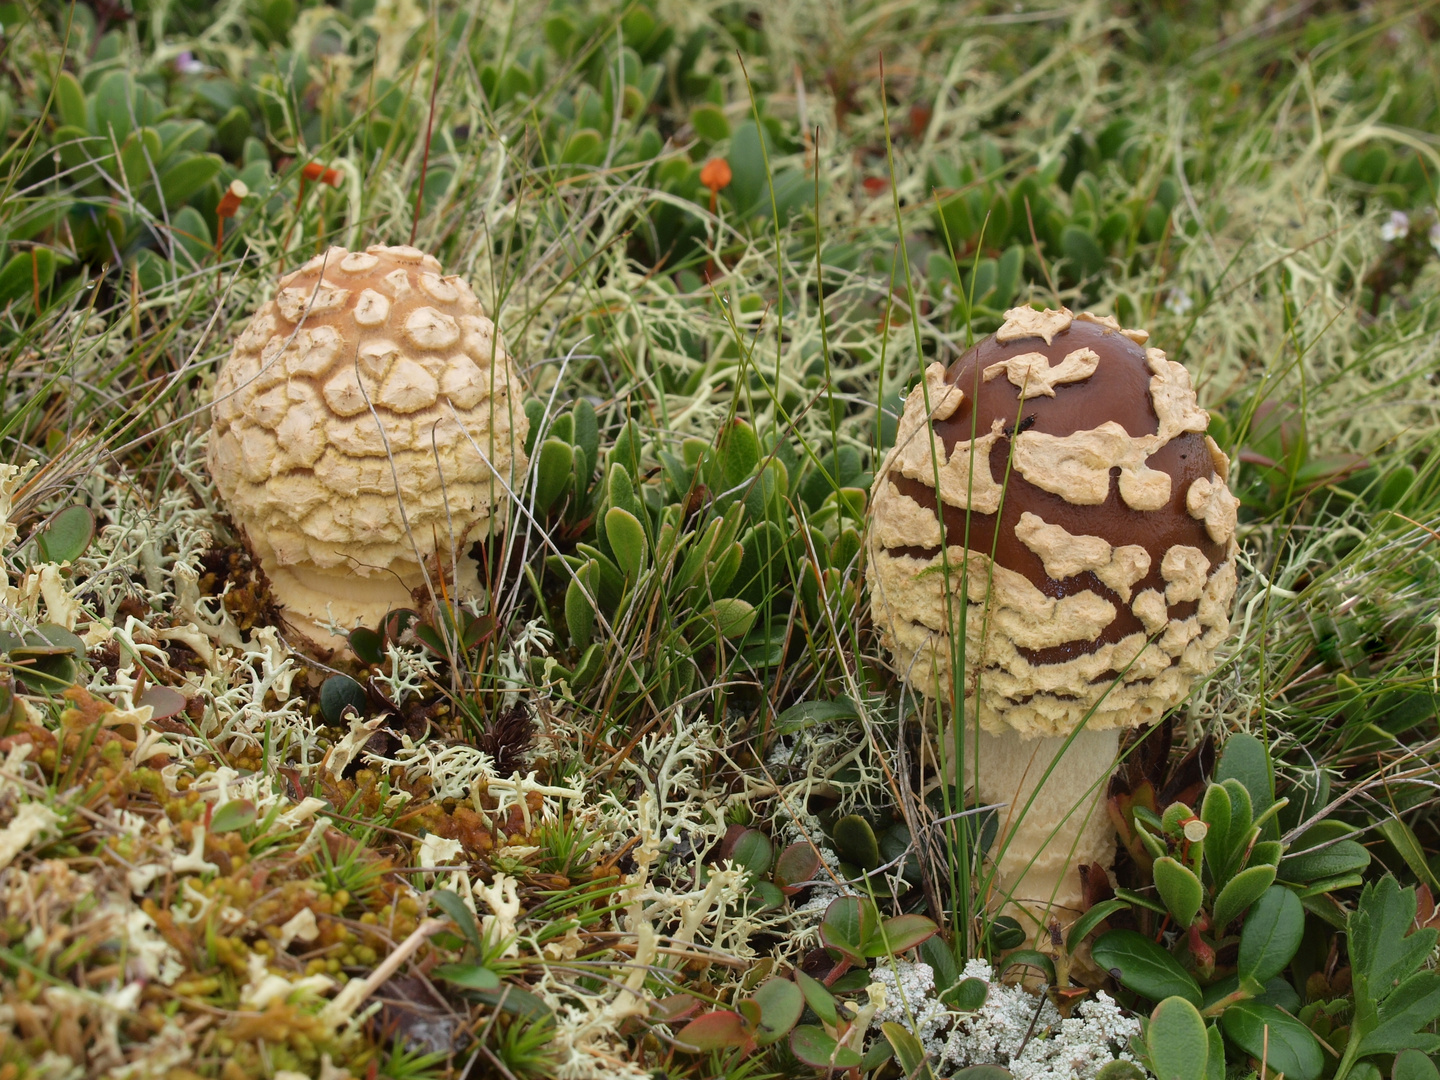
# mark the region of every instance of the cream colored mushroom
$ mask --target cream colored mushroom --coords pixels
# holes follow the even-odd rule
[[[528,426],[513,365],[469,285],[461,277],[443,274],[436,258],[413,248],[373,246],[360,253],[334,247],[280,280],[277,296],[261,307],[237,339],[215,382],[209,464],[217,489],[262,569],[288,624],[321,650],[343,643],[329,627],[377,626],[388,611],[425,602],[428,590],[462,598],[478,592],[477,568],[466,551],[504,516],[507,489],[516,490],[527,465],[522,449]]]
[[[1194,680],[1213,668],[1216,649],[1227,635],[1235,583],[1236,500],[1226,486],[1229,462],[1205,433],[1209,416],[1197,406],[1186,370],[1146,344],[1145,331],[1122,330],[1113,318],[1020,308],[1009,311],[1001,329],[966,352],[948,369],[934,363],[907,398],[895,445],[875,475],[868,544],[873,619],[902,676],[925,695],[952,701],[952,653],[964,652],[954,693],[964,705],[966,778],[981,803],[1004,803],[994,903],[1031,917],[1031,930],[1072,919],[1083,904],[1079,866],[1111,865],[1116,841],[1104,803],[1122,729],[1152,724],[1185,699]]]

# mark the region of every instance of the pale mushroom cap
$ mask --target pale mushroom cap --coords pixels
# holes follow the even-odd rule
[[[261,307],[238,339],[216,379],[209,461],[220,495],[269,570],[293,568],[302,576],[338,571],[363,577],[402,577],[438,551],[447,561],[453,543],[463,547],[486,533],[527,467],[522,446],[528,427],[513,366],[469,285],[460,276],[443,276],[437,259],[413,248],[372,246],[362,253],[334,247],[280,280],[277,297]]]
[[[1236,500],[1226,486],[1229,462],[1205,432],[1209,416],[1198,407],[1186,370],[1144,344],[1147,333],[1121,329],[1113,318],[1014,308],[1000,330],[967,352],[947,370],[937,362],[907,398],[896,441],[875,477],[868,545],[873,617],[900,673],[925,694],[949,693],[953,627],[960,626],[962,575],[967,589],[964,695],[975,697],[982,726],[998,735],[1008,726],[1030,737],[1065,735],[1087,716],[1090,730],[1148,724],[1185,699],[1194,680],[1213,668],[1216,647],[1227,637],[1235,583]],[[936,507],[945,506],[945,552]]]

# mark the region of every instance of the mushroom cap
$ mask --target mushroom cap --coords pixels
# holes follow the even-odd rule
[[[964,611],[964,697],[974,700],[982,727],[996,735],[1009,726],[1029,737],[1064,735],[1084,721],[1092,729],[1147,725],[1184,700],[1194,679],[1213,668],[1216,647],[1226,638],[1234,593],[1237,501],[1225,485],[1230,462],[1205,432],[1210,418],[1197,404],[1187,371],[1110,317],[1015,308],[998,331],[965,352],[948,370],[936,362],[906,400],[896,439],[875,477],[868,544],[873,619],[901,674],[925,694],[948,696],[954,641]]]
[[[411,247],[372,246],[362,253],[334,247],[281,279],[276,297],[262,306],[236,340],[215,381],[209,463],[219,493],[269,573],[292,571],[326,593],[325,577],[342,573],[359,595],[384,589],[379,580],[411,579],[421,562],[486,534],[527,465],[522,447],[528,426],[513,365],[469,285],[461,277],[443,274],[436,258]]]

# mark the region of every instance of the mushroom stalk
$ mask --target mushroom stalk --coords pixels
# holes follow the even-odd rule
[[[1020,920],[1033,939],[1035,930],[1057,920],[1063,929],[1085,909],[1079,867],[1097,863],[1108,870],[1115,854],[1115,834],[1104,802],[1119,746],[1120,729],[1080,730],[1068,742],[1066,737],[1026,738],[1008,726],[1000,736],[981,731],[977,742],[973,729],[966,732],[965,778],[980,805],[1004,804],[996,811],[1000,826],[991,854],[1000,853],[989,894],[992,910],[1004,904],[1004,911]],[[979,781],[974,778],[978,761]]]

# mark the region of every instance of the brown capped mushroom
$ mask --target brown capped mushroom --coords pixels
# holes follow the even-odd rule
[[[412,606],[429,590],[462,599],[480,587],[468,547],[489,532],[527,466],[522,446],[528,427],[513,366],[469,285],[459,276],[443,275],[437,259],[414,248],[373,246],[360,253],[334,247],[280,280],[277,297],[262,306],[238,338],[215,383],[209,464],[219,492],[267,576],[288,623],[322,650],[342,643],[327,627],[377,626],[389,610]]]
[[[873,619],[902,676],[924,694],[950,701],[952,657],[963,648],[964,668],[953,692],[963,700],[967,781],[982,804],[1004,803],[995,899],[1047,921],[1080,910],[1079,866],[1113,860],[1114,833],[1103,801],[1122,729],[1152,724],[1185,699],[1194,680],[1208,672],[1227,633],[1234,591],[1237,501],[1225,485],[1230,462],[1206,433],[1209,415],[1198,407],[1187,371],[1110,317],[1013,308],[999,330],[964,353],[949,369],[935,362],[907,398],[895,444],[875,476],[868,544]]]

